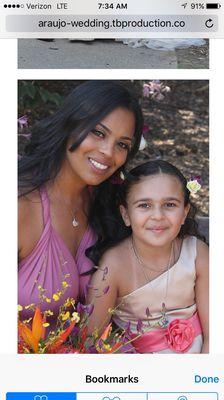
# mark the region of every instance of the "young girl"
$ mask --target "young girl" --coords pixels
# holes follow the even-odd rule
[[[90,331],[96,328],[100,330],[107,325],[112,313],[112,319],[117,326],[131,332],[132,345],[138,353],[208,353],[208,313],[209,309],[208,298],[208,246],[200,240],[195,219],[195,210],[190,201],[190,187],[187,181],[179,170],[167,162],[159,160],[148,162],[133,169],[126,177],[123,184],[119,185],[119,195],[117,199],[122,219],[115,215],[113,219],[108,220],[112,227],[116,222],[117,236],[110,235],[109,228],[105,227],[104,240],[99,239],[92,252],[96,261],[97,257],[101,257],[97,271],[93,274],[88,301],[94,301],[95,308],[89,326]]]

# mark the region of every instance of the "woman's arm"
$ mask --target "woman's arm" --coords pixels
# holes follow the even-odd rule
[[[26,228],[29,223],[29,219],[31,219],[30,210],[29,204],[25,197],[22,197],[18,199],[18,248],[19,260],[20,260],[25,257],[24,253],[26,253],[25,246],[26,240]],[[29,240],[29,236],[27,239]]]
[[[41,201],[38,194],[31,194],[28,196],[23,196],[18,199],[18,244],[19,260],[21,260],[30,254],[40,237],[43,230],[43,221]]]
[[[92,333],[96,329],[98,329],[100,334],[108,324],[110,322],[111,316],[110,310],[114,309],[116,301],[118,294],[118,283],[116,271],[116,265],[114,265],[113,258],[109,250],[103,257],[97,270],[93,275],[90,284],[90,286],[87,297],[87,304],[94,303],[94,309],[92,314],[89,319],[88,328],[89,333]]]
[[[195,286],[196,294],[196,300],[197,308],[202,328],[204,343],[203,341],[202,353],[209,353],[209,255],[208,246],[204,243],[198,239],[197,246],[196,272],[196,288]]]

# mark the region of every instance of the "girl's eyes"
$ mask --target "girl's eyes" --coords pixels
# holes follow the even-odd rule
[[[140,208],[145,209],[150,208],[151,205],[148,203],[141,203],[137,206]]]
[[[92,129],[92,131],[91,132],[97,137],[101,139],[104,139],[106,137],[106,133],[98,129]],[[130,151],[130,147],[127,143],[123,142],[118,142],[117,145],[121,150]]]
[[[172,202],[168,202],[163,205],[167,208],[172,208],[176,207],[176,204]]]
[[[148,203],[140,203],[138,206],[138,207],[143,209],[147,209],[152,207],[152,204]],[[166,202],[168,203],[164,203],[163,206],[165,208],[175,208],[177,205],[175,203],[171,202]]]

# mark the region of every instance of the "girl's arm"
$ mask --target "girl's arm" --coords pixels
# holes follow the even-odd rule
[[[93,275],[90,284],[90,286],[87,297],[87,304],[94,303],[94,309],[92,314],[89,319],[88,328],[89,333],[93,332],[95,328],[99,330],[99,333],[102,333],[104,329],[110,322],[111,316],[110,310],[114,309],[116,301],[118,294],[118,283],[116,271],[116,265],[113,265],[113,258],[109,251],[103,257],[97,270]]]
[[[196,284],[195,288],[196,292],[196,300],[197,308],[202,328],[204,343],[203,341],[202,353],[209,353],[209,257],[208,246],[204,243],[198,239],[197,243],[197,247],[196,270]]]

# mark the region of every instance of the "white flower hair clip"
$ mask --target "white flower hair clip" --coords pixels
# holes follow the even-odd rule
[[[199,177],[194,177],[192,178],[188,181],[186,186],[187,188],[190,192],[191,193],[196,194],[201,188],[201,178]]]
[[[148,134],[150,130],[150,128],[148,124],[144,124],[143,127],[141,139],[140,143],[139,148],[140,151],[144,150],[147,146],[147,142],[145,138],[145,135],[149,135]]]
[[[144,150],[147,146],[147,143],[143,135],[142,135],[139,148],[140,151]]]
[[[123,172],[121,170],[120,174],[120,178],[123,182],[125,179],[125,177]]]

